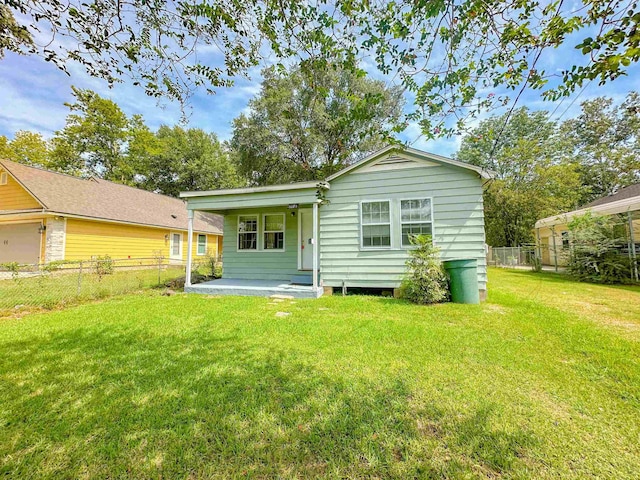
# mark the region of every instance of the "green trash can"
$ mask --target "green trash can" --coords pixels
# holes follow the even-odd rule
[[[479,294],[477,274],[477,259],[460,259],[458,260],[452,260],[444,261],[443,265],[449,276],[450,284],[451,299],[453,303],[474,304],[479,304]]]

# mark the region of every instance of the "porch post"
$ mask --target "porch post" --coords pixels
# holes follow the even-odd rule
[[[187,263],[186,268],[185,287],[191,287],[191,273],[192,255],[193,233],[193,225],[194,211],[189,209],[188,212],[188,224],[187,247]]]
[[[558,261],[557,254],[558,256],[556,241],[556,235],[555,226],[552,226],[551,228],[553,244],[554,256],[554,261],[555,271],[557,274],[558,270]]]
[[[632,276],[635,281],[639,281],[639,276],[637,259],[637,255],[635,245],[634,231],[632,211],[627,213],[628,219],[629,230],[630,246],[630,251],[632,259]]]
[[[318,286],[318,238],[318,203],[314,203],[312,211],[313,233],[312,243],[313,247],[312,249],[313,253],[312,272],[313,277],[312,281],[313,289],[316,290]]]

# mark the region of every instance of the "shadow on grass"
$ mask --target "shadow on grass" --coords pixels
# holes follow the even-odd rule
[[[538,272],[523,270],[503,268],[500,272],[506,272],[510,275],[530,279],[535,279],[550,283],[565,284],[580,284],[607,287],[639,293],[640,293],[640,285],[605,284],[579,281],[565,273],[545,272],[547,271]]]
[[[234,337],[217,337],[210,332],[190,330],[178,335],[149,334],[146,330],[119,332],[104,328],[86,328],[48,337],[6,343],[0,368],[2,401],[0,421],[4,439],[0,440],[0,474],[21,477],[87,476],[140,478],[229,477],[245,476],[272,477],[369,476],[402,478],[456,476],[508,473],[534,442],[525,431],[506,432],[491,426],[492,406],[485,403],[469,415],[448,413],[437,405],[417,404],[407,383],[397,377],[376,381],[325,373],[287,352],[268,349]]]

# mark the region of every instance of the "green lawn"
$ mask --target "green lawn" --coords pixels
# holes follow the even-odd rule
[[[32,310],[51,309],[66,305],[74,304],[154,287],[185,275],[183,266],[170,266],[160,269],[156,268],[136,269],[117,268],[112,274],[100,276],[95,273],[95,269],[86,268],[82,271],[66,272],[57,272],[53,274],[30,277],[0,279],[0,318],[8,316],[21,315]]]
[[[121,297],[60,311],[0,322],[0,474],[12,478],[308,478],[313,477],[450,478],[638,478],[640,460],[640,289],[576,284],[552,274],[494,270],[490,272],[490,299],[480,306],[446,305],[421,307],[386,298],[334,296],[315,300],[276,303],[260,298],[221,298],[179,295],[167,297],[151,292]],[[276,312],[290,312],[290,316],[276,317]]]

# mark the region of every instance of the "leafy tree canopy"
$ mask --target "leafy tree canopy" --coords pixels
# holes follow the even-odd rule
[[[174,196],[185,190],[205,190],[238,186],[239,182],[234,163],[215,135],[199,129],[161,126],[155,133],[146,125],[142,116],[136,115],[129,118],[115,102],[101,97],[93,91],[73,88],[75,102],[67,104],[71,112],[67,117],[65,127],[46,142],[40,134],[26,131],[17,132],[12,141],[0,135],[0,158],[7,158],[29,165],[38,166],[78,176],[94,176]]]
[[[0,159],[6,159],[11,160],[28,165],[42,167],[48,167],[50,163],[51,149],[50,143],[39,133],[21,130],[17,132],[12,140],[10,140],[4,136],[0,136]]]
[[[569,158],[567,143],[558,135],[555,123],[549,121],[547,112],[531,112],[524,107],[515,111],[505,126],[506,115],[492,117],[482,122],[476,129],[463,139],[457,159],[496,171],[496,179],[485,188],[485,219],[487,243],[493,246],[516,246],[534,241],[532,230],[537,219],[576,207],[583,189],[579,172],[579,166]]]
[[[162,126],[157,132],[153,141],[146,144],[154,149],[145,153],[146,163],[140,168],[141,176],[140,187],[172,196],[178,196],[181,191],[194,190],[206,190],[235,187],[240,185],[235,167],[231,160],[229,155],[222,147],[215,134],[205,132],[201,129],[186,129],[176,126],[172,127]]]
[[[55,133],[53,162],[60,170],[96,175],[106,179],[132,184],[134,173],[131,165],[126,161],[125,151],[129,130],[129,119],[115,102],[101,97],[93,91],[72,87],[75,103],[65,103],[71,113],[67,116],[65,128]]]
[[[545,98],[554,99],[570,94],[590,79],[603,84],[625,73],[640,57],[640,13],[635,2],[605,2],[598,0],[536,2],[532,1],[505,2],[500,0],[439,0],[426,2],[353,0],[315,1],[233,0],[226,2],[147,0],[90,0],[81,3],[56,0],[6,0],[0,22],[0,50],[37,54],[65,69],[68,61],[79,62],[91,75],[115,82],[129,76],[150,95],[184,101],[198,85],[209,89],[228,85],[266,57],[285,63],[301,62],[312,71],[332,65],[357,72],[360,58],[370,59],[378,70],[403,85],[415,103],[410,119],[418,122],[427,136],[449,133],[462,124],[468,116],[507,100],[488,93],[500,86],[516,91],[525,86],[540,90]],[[576,49],[578,60],[569,63],[560,75],[540,69],[539,64],[545,53],[567,43]],[[218,67],[210,67],[210,51],[221,53],[224,62]],[[457,126],[444,122],[450,117],[458,119]]]
[[[252,184],[261,185],[324,178],[388,143],[389,137],[381,133],[400,118],[403,103],[401,90],[386,88],[382,82],[375,81],[346,70],[316,70],[312,72],[297,68],[286,71],[273,67],[263,71],[264,79],[260,93],[249,103],[250,113],[234,119],[233,137],[230,144],[236,155],[240,173]]]
[[[576,118],[567,120],[562,126],[561,135],[571,147],[571,154],[580,167],[582,183],[588,187],[580,202],[587,203],[597,198],[615,193],[620,188],[640,182],[640,95],[636,92],[631,92],[622,103],[616,105],[611,98],[599,97],[582,103],[581,112]]]

